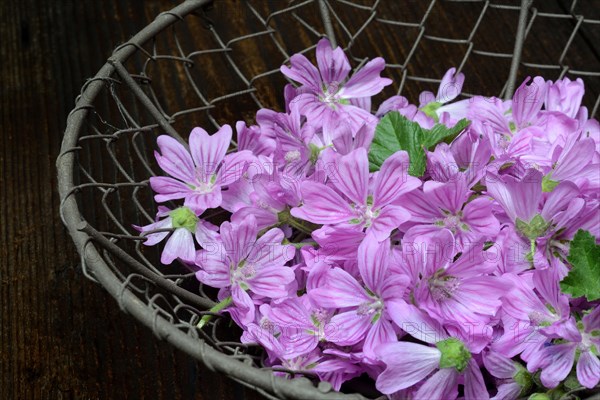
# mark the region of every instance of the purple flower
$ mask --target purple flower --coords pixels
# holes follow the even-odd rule
[[[529,372],[520,364],[498,353],[491,351],[483,353],[483,363],[486,368],[494,377],[498,379],[498,389],[497,394],[491,400],[515,400],[528,394],[533,387],[533,378]]]
[[[260,127],[255,125],[248,127],[244,121],[238,121],[236,124],[238,146],[238,150],[249,150],[256,156],[271,156],[275,149],[276,143],[275,139],[262,131]]]
[[[435,125],[436,121],[415,105],[410,103],[404,96],[392,96],[383,102],[376,113],[377,118],[381,118],[390,111],[397,111],[406,118],[417,123],[422,127],[426,129],[431,129]]]
[[[409,215],[403,208],[392,204],[399,196],[420,186],[420,180],[407,174],[409,164],[407,153],[403,151],[396,152],[385,161],[379,172],[375,174],[371,190],[369,186],[369,168],[366,149],[359,148],[344,156],[335,155],[328,168],[328,173],[331,184],[337,191],[330,187],[320,183],[306,182],[301,185],[303,206],[291,209],[292,216],[319,224],[338,224],[344,227],[355,226],[367,229],[367,233],[372,232],[379,241],[389,236],[390,232],[409,219]]]
[[[503,279],[491,275],[496,269],[495,261],[487,259],[481,243],[474,243],[464,249],[458,258],[452,234],[446,228],[433,234],[421,235],[413,229],[407,232],[403,240],[403,257],[415,282],[413,291],[414,301],[416,305],[445,324],[456,324],[459,328],[468,330],[473,325],[481,327],[488,324],[502,304],[500,299],[510,287]]]
[[[564,325],[570,314],[568,297],[558,291],[558,281],[547,274],[555,272],[550,270],[541,274],[536,270],[537,276],[530,273],[519,276],[508,274],[503,277],[512,283],[512,288],[503,298],[502,304],[504,332],[492,345],[492,349],[508,357],[513,357],[519,353],[523,361],[532,362],[527,366],[531,371],[536,369],[533,367],[539,358],[540,351],[549,340],[547,335],[553,335],[557,332],[562,333],[564,329]],[[541,294],[541,298],[534,292],[535,287]]]
[[[478,182],[485,174],[485,167],[488,163],[492,152],[489,141],[486,137],[480,137],[470,127],[469,129],[460,135],[449,145],[443,142],[437,145],[434,151],[427,153],[427,170],[433,180],[440,182],[446,182],[457,179],[461,176],[465,176],[469,187],[471,187]]]
[[[201,283],[218,290],[214,314],[225,310],[243,331],[241,342],[261,345],[267,356],[259,363],[285,378],[309,374],[339,389],[344,382],[362,374],[373,378],[377,388],[391,399],[482,399],[513,400],[537,391],[571,386],[574,375],[585,388],[596,388],[600,381],[600,308],[597,301],[562,293],[560,282],[569,272],[580,268],[581,259],[570,248],[576,232],[583,229],[600,241],[600,125],[582,105],[583,81],[564,79],[553,83],[538,77],[524,80],[510,101],[479,96],[457,102],[465,77],[452,68],[445,73],[437,93],[423,92],[418,107],[402,96],[391,96],[372,115],[371,98],[392,82],[380,75],[386,63],[377,57],[351,75],[349,61],[341,48],[333,49],[325,38],[316,45],[316,67],[303,55],[295,54],[281,72],[296,83],[283,88],[284,112],[261,108],[256,115],[256,125],[238,120],[235,142],[228,124],[212,136],[198,127],[191,132],[189,149],[168,136],[159,136],[156,160],[167,175],[149,179],[157,201],[175,203],[173,211],[161,206],[155,222],[138,228],[147,246],[166,241],[160,260],[166,264],[176,259],[197,265],[196,276]],[[391,155],[375,173],[369,171],[369,153],[379,119],[392,109],[428,130],[439,124],[451,126],[462,117],[470,120],[469,127],[449,143],[439,142],[433,151],[425,150],[427,170],[420,179],[406,173],[417,142]],[[209,208],[220,208],[224,221],[219,228],[199,218]],[[196,328],[205,329],[210,316],[203,316]]]
[[[281,333],[279,340],[285,350],[285,357],[292,358],[311,352],[316,348],[320,341],[324,341],[326,336],[326,330],[334,327],[329,324],[333,312],[319,307],[313,303],[307,295],[300,297],[287,299],[277,304],[270,306],[266,304],[261,307],[261,312],[274,324],[278,327]]]
[[[174,210],[170,210],[165,207],[159,207],[159,211],[157,214],[157,222],[141,227],[134,225],[134,228],[141,232],[146,238],[143,245],[152,246],[160,242],[172,233],[168,239],[161,255],[161,263],[166,265],[170,264],[177,258],[189,263],[193,263],[195,259],[196,249],[194,242],[193,236],[195,236],[197,242],[202,245],[216,240],[218,236],[217,232],[218,228],[209,222],[201,220],[188,207],[181,207]]]
[[[569,117],[576,118],[579,112],[585,90],[583,81],[578,77],[575,81],[571,81],[568,77],[564,78],[553,83],[551,81],[547,81],[547,88],[545,100],[545,109],[549,111],[557,111],[563,113]]]
[[[458,249],[461,250],[470,243],[486,240],[494,240],[498,234],[500,229],[499,223],[492,211],[492,202],[490,198],[480,197],[470,200],[472,192],[468,189],[466,178],[462,175],[457,175],[451,180],[445,183],[430,181],[424,183],[423,190],[415,190],[401,197],[395,202],[410,212],[411,216],[410,221],[402,227],[406,228],[417,225],[420,233],[435,232],[445,228],[452,232],[457,242]]]
[[[361,99],[368,98],[379,93],[383,88],[392,83],[390,79],[379,77],[385,66],[383,58],[374,58],[347,80],[351,68],[346,56],[341,48],[332,49],[328,39],[321,39],[317,45],[316,54],[318,69],[303,55],[299,54],[293,55],[290,60],[291,67],[281,66],[281,72],[289,78],[301,84],[298,95],[292,100],[292,107],[298,107],[301,113],[307,116],[309,122],[318,128],[335,123],[342,119],[350,119],[354,125],[360,126],[364,123],[377,123],[376,118],[368,111],[359,106]]]
[[[466,345],[458,339],[450,337],[436,343],[434,347],[408,342],[397,342],[384,344],[377,348],[376,352],[379,357],[386,365],[385,371],[381,373],[377,379],[377,387],[382,393],[389,394],[415,385],[424,381],[414,395],[414,399],[456,399],[458,395],[458,384],[461,377],[464,381],[464,399],[469,400],[480,400],[489,398],[480,369]]]
[[[201,128],[195,128],[190,135],[190,147],[189,151],[180,143],[169,136],[161,135],[157,140],[161,153],[155,152],[155,156],[160,167],[172,177],[150,177],[150,185],[156,193],[155,198],[156,202],[164,202],[169,200],[184,199],[184,205],[199,214],[210,208],[216,208],[220,206],[222,201],[221,189],[233,183],[242,177],[246,164],[252,161],[253,157],[251,151],[240,151],[227,156],[225,155],[231,141],[232,131],[230,125],[224,125],[216,134],[209,136],[207,132]]]
[[[323,285],[309,293],[315,302],[326,308],[336,308],[344,310],[333,316],[329,322],[336,329],[326,333],[327,340],[340,345],[351,345],[365,339],[363,350],[367,357],[373,357],[373,352],[380,344],[396,340],[396,335],[387,306],[391,302],[403,302],[404,291],[408,283],[408,277],[397,274],[390,274],[388,269],[389,247],[389,241],[378,242],[374,237],[368,235],[358,249],[358,268],[360,276],[358,280],[343,269],[337,267],[330,270],[327,275]]]
[[[224,222],[220,229],[220,241],[209,247],[197,253],[195,262],[201,269],[195,274],[199,281],[212,287],[230,290],[235,310],[241,323],[245,325],[253,321],[255,313],[255,306],[250,294],[273,299],[286,297],[289,291],[287,285],[295,279],[294,271],[285,264],[294,257],[295,249],[290,245],[282,245],[284,234],[280,229],[274,228],[257,238],[258,230],[256,220],[252,216],[239,224]]]
[[[256,220],[260,230],[269,227],[277,225],[280,217],[284,211],[290,207],[298,205],[300,201],[300,197],[299,182],[295,179],[290,179],[281,173],[274,171],[273,175],[267,174],[260,174],[253,176],[248,193],[245,193],[245,198],[249,200],[249,204],[237,208],[232,216],[231,222],[238,223],[252,215]]]
[[[437,96],[431,92],[427,91],[422,92],[419,97],[420,104],[419,107],[425,114],[436,122],[441,122],[449,126],[453,125],[464,116],[458,114],[466,114],[466,110],[468,106],[468,101],[463,101],[452,104],[445,105],[460,95],[465,78],[464,74],[460,73],[456,74],[456,68],[450,68],[443,77],[437,92]]]
[[[564,146],[557,146],[553,154],[552,161],[553,168],[543,177],[543,190],[546,192],[551,192],[558,183],[566,180],[570,180],[580,188],[584,194],[595,195],[600,188],[600,166],[598,154],[595,150],[595,143],[593,139],[589,137],[582,137],[581,133],[574,134],[567,138]]]
[[[572,317],[568,322],[570,326],[564,330],[559,342],[550,344],[539,351],[538,364],[542,369],[541,380],[545,387],[553,388],[559,385],[569,374],[575,362],[576,353],[580,353],[577,363],[576,372],[579,383],[588,388],[593,389],[600,381],[600,361],[596,351],[600,346],[600,307],[596,307],[578,323]]]
[[[273,160],[276,168],[284,168],[286,174],[303,178],[308,174],[319,158],[320,152],[326,145],[320,137],[316,135],[314,127],[303,119],[297,107],[292,107],[289,113],[279,113],[266,109],[259,110],[256,117],[262,131],[275,138],[275,148],[273,156]]]

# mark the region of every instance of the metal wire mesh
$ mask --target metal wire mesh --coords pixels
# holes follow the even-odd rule
[[[165,132],[182,140],[194,126],[204,126],[207,130],[243,119],[251,123],[255,112],[263,106],[282,110],[282,89],[286,81],[278,70],[297,51],[311,56],[318,38],[326,35],[343,47],[357,68],[371,57],[382,56],[388,61],[386,72],[396,83],[373,101],[375,105],[387,96],[402,93],[414,101],[421,90],[434,88],[445,70],[454,65],[468,76],[463,97],[474,93],[510,97],[516,83],[527,75],[542,74],[548,79],[584,77],[587,85],[586,104],[593,118],[600,106],[600,10],[583,1],[498,1],[451,0],[441,1],[326,0],[284,1],[220,1],[213,5],[206,0],[189,0],[161,16],[127,43],[120,45],[99,73],[85,84],[69,119],[62,150],[57,162],[61,200],[61,215],[77,245],[85,275],[103,284],[124,309],[153,329],[155,334],[205,362],[210,367],[260,391],[269,398],[340,398],[325,383],[316,387],[307,380],[284,381],[265,368],[260,348],[239,343],[239,333],[226,317],[217,317],[201,331],[195,325],[214,303],[215,292],[198,283],[192,271],[182,265],[161,266],[158,248],[142,246],[143,238],[131,226],[151,223],[156,210],[147,179],[160,173],[153,156],[157,136]],[[218,224],[227,215],[217,210],[208,219]]]

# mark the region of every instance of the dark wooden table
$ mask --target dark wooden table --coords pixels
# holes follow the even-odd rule
[[[150,331],[119,310],[117,303],[98,286],[83,277],[76,252],[58,216],[55,164],[67,116],[85,79],[93,76],[117,44],[124,42],[161,12],[170,9],[177,1],[162,0],[108,1],[85,0],[59,1],[7,0],[0,7],[0,111],[2,122],[0,153],[0,399],[220,399],[259,398],[256,394],[225,378],[207,370],[186,355],[157,340]],[[497,84],[490,73],[471,68],[467,71],[472,83],[471,90],[483,92]],[[599,70],[598,46],[594,52],[588,48],[584,61]],[[541,35],[539,52],[551,52],[552,41]],[[431,65],[431,57],[421,56],[415,62],[421,69]],[[597,80],[592,83],[592,106],[600,86]],[[461,15],[446,16],[444,24],[460,21]],[[503,44],[494,42],[492,33],[489,47],[497,50]],[[591,11],[597,9],[598,0],[587,0]],[[398,2],[385,0],[392,9]]]
[[[58,216],[58,200],[55,162],[68,114],[83,83],[97,72],[116,45],[127,40],[162,11],[168,10],[179,2],[163,0],[143,1],[15,1],[2,2],[0,14],[0,82],[2,126],[0,156],[0,399],[238,399],[246,392],[239,385],[200,367],[194,360],[155,338],[151,332],[120,311],[116,302],[98,286],[83,277],[76,251]]]

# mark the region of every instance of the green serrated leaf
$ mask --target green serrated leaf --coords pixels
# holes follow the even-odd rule
[[[571,269],[566,277],[559,283],[562,291],[575,297],[580,297],[585,296],[589,302],[600,299],[600,246],[596,244],[596,238],[587,231],[579,230],[571,242],[569,254],[567,259],[571,265]]]
[[[384,161],[393,154],[398,151],[403,150],[407,151],[410,161],[409,174],[413,176],[421,176],[424,174],[426,165],[426,157],[424,149],[424,141],[425,133],[418,123],[409,120],[398,112],[390,112],[384,116],[377,126],[374,138],[369,151],[369,156],[370,170],[373,172],[379,170]]]
[[[445,141],[449,143],[470,124],[470,121],[466,119],[462,119],[456,123],[456,125],[451,128],[449,128],[442,124],[437,124],[430,130],[425,130],[425,146],[431,150],[440,142]]]
[[[442,124],[437,124],[430,130],[424,129],[417,123],[409,120],[398,112],[390,112],[383,117],[377,126],[374,138],[369,151],[369,163],[371,172],[378,171],[385,160],[397,151],[404,150],[409,154],[410,164],[408,171],[410,175],[419,177],[424,174],[426,166],[426,149],[432,150],[437,144],[443,141],[450,142],[471,123],[466,119],[462,119],[451,129]]]

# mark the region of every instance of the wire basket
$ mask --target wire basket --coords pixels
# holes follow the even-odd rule
[[[197,282],[192,271],[181,265],[161,266],[158,249],[141,246],[144,239],[131,226],[152,223],[155,208],[148,180],[159,171],[153,156],[157,136],[165,133],[182,140],[195,125],[210,128],[243,119],[250,123],[260,107],[283,109],[282,89],[286,81],[278,69],[295,52],[312,54],[317,40],[324,35],[342,47],[357,68],[371,57],[383,56],[388,63],[385,74],[395,80],[374,102],[400,92],[413,100],[421,90],[434,88],[447,68],[454,66],[467,76],[463,97],[476,93],[510,98],[517,83],[528,75],[542,74],[546,79],[583,78],[586,83],[586,104],[593,118],[600,107],[600,9],[585,1],[477,0],[418,1],[348,0],[230,1],[189,0],[163,14],[127,42],[119,46],[95,76],[86,82],[69,117],[57,165],[61,201],[60,214],[78,249],[84,274],[104,287],[117,301],[122,310],[136,317],[157,335],[214,369],[270,398],[320,399],[377,397],[376,391],[349,387],[353,394],[336,393],[327,382],[316,385],[309,375],[291,381],[273,376],[273,370],[264,366],[260,348],[239,343],[239,331],[232,329],[227,316],[216,317],[200,331],[195,325],[214,303],[215,293]],[[217,212],[208,219],[218,223],[225,217]]]

